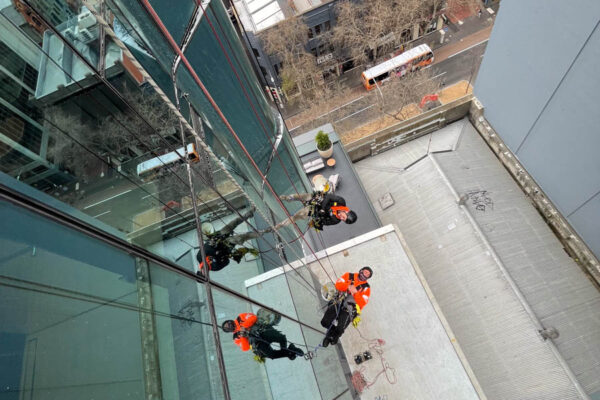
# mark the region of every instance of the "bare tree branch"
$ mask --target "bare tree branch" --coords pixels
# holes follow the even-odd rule
[[[439,90],[440,86],[439,82],[433,79],[429,69],[412,72],[402,77],[393,77],[384,85],[378,89],[380,109],[382,113],[400,121],[412,117],[415,109],[406,106],[418,104],[425,95],[436,94]]]
[[[376,60],[402,43],[412,38],[412,29],[414,25],[429,21],[437,14],[444,0],[371,0],[359,2],[348,0],[342,0],[336,5],[337,17],[337,22],[333,30],[332,41],[336,48],[347,49],[351,58],[357,63],[364,63],[371,59]]]
[[[305,50],[304,45],[306,41],[309,27],[303,23],[300,17],[292,17],[287,19],[270,29],[264,32],[261,36],[265,49],[274,59],[278,59],[282,64],[279,74],[282,81],[281,87],[290,101],[299,101],[304,107],[311,107],[331,94],[331,88],[325,85],[322,71],[317,64],[315,56]]]
[[[123,94],[130,104],[135,104],[138,111],[151,126],[147,124],[134,113],[128,110],[114,115],[110,114],[101,119],[96,119],[88,115],[75,114],[63,104],[53,105],[44,110],[46,121],[45,126],[51,137],[51,144],[48,149],[48,156],[51,161],[70,172],[75,176],[84,179],[90,177],[89,167],[97,163],[97,158],[90,151],[101,157],[109,157],[122,163],[148,152],[148,147],[155,150],[167,147],[164,138],[171,138],[174,145],[181,146],[176,136],[178,120],[173,112],[163,104],[156,94],[138,90],[124,89]],[[140,143],[136,136],[142,138],[144,143]]]

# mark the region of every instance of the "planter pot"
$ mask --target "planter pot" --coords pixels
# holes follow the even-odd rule
[[[322,158],[329,158],[332,156],[333,152],[333,144],[329,149],[322,151],[318,149],[317,149],[319,153]]]

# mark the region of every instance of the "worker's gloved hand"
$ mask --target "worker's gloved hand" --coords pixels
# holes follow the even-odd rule
[[[313,228],[318,231],[320,231],[322,228],[322,226],[317,222],[313,219],[308,223],[309,228]]]
[[[259,363],[265,363],[266,359],[263,357],[259,355],[254,355],[254,360]]]
[[[238,335],[241,337],[248,337],[249,335],[249,331],[244,328],[243,328],[239,331]]]
[[[356,303],[355,307],[356,311],[356,315],[354,319],[352,321],[353,326],[356,327],[358,326],[361,320],[360,315],[361,315],[361,311],[360,306],[359,307]]]

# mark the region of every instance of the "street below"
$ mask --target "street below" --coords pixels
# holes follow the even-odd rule
[[[345,131],[368,123],[380,115],[375,112],[381,99],[376,91],[367,92],[362,86],[359,72],[350,74],[351,78],[346,78],[345,86],[350,89],[350,93],[343,104],[337,105],[317,116],[300,113],[285,119],[291,135],[295,136],[326,123],[333,123],[338,133],[343,135]],[[435,62],[429,68],[431,68],[432,79],[438,80],[441,89],[461,81],[465,81],[472,85],[476,78],[492,27],[491,25],[464,37],[451,41],[434,50]],[[385,103],[389,106],[398,108],[404,104]],[[438,37],[438,33],[434,33],[435,37]]]

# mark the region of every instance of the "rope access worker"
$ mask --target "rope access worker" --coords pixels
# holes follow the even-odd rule
[[[314,227],[317,231],[323,230],[323,226],[328,225],[335,225],[343,221],[348,224],[353,224],[357,219],[357,215],[346,206],[346,202],[344,198],[333,194],[320,192],[286,195],[278,196],[285,201],[300,201],[305,205],[290,218],[284,220],[272,228],[268,228],[264,232],[276,231],[283,227],[299,220],[312,218],[308,225]]]
[[[339,338],[344,332],[351,321],[356,328],[360,321],[360,315],[362,310],[369,301],[370,293],[370,286],[366,281],[372,277],[373,272],[370,267],[366,266],[360,269],[358,273],[351,273],[347,272],[336,281],[335,286],[338,291],[337,297],[330,301],[326,311],[321,321],[321,325],[328,330],[322,344],[324,348],[331,344],[337,344]]]
[[[204,242],[204,248],[206,259],[206,264],[208,264],[210,271],[218,271],[226,267],[232,258],[239,264],[243,256],[248,253],[258,256],[258,251],[252,248],[241,246],[245,241],[260,237],[260,233],[251,231],[243,234],[233,235],[233,232],[237,226],[244,222],[253,215],[255,209],[251,209],[244,214],[237,217],[218,231],[214,233],[206,234],[206,239]],[[204,264],[200,250],[196,257],[199,263],[199,271],[196,273],[200,274]],[[235,247],[238,245],[242,247]]]
[[[264,362],[265,358],[276,359],[286,357],[293,361],[297,356],[304,356],[304,352],[292,343],[287,344],[287,340],[286,336],[277,330],[271,325],[258,322],[258,317],[252,313],[242,313],[234,320],[225,320],[222,325],[223,332],[233,332],[233,341],[237,345],[245,352],[251,349],[255,355],[255,360],[259,362]],[[279,343],[280,349],[276,350],[271,347],[271,343]]]

